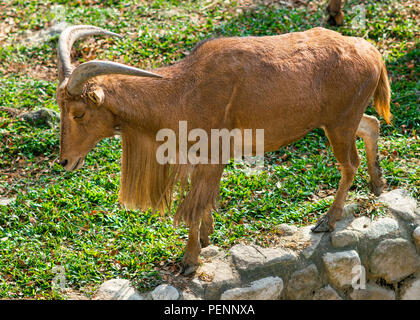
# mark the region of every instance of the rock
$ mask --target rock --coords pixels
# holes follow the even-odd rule
[[[260,252],[266,260],[265,265],[270,266],[276,267],[284,265],[292,264],[297,261],[297,259],[296,254],[292,251],[287,249],[281,248],[263,248],[256,246],[254,246],[256,249],[260,251]]]
[[[419,250],[420,250],[420,226],[418,226],[413,232],[413,238],[416,245]]]
[[[359,289],[353,290],[353,291],[350,295],[351,299],[356,300],[395,300],[395,293],[393,290],[384,288],[379,286],[375,284],[367,284],[365,289]]]
[[[162,284],[157,287],[151,292],[150,293],[151,298],[154,300],[177,300],[180,296],[178,290],[174,287],[166,284]]]
[[[207,259],[213,258],[222,255],[224,255],[223,251],[218,248],[219,247],[212,245],[210,245],[202,249],[200,254],[202,258]]]
[[[309,258],[312,256],[319,244],[323,235],[323,233],[315,233],[310,230],[315,226],[312,225],[310,226],[302,227],[298,229],[296,233],[296,237],[295,238],[297,241],[306,242],[309,244],[302,252],[305,258]]]
[[[380,242],[373,252],[370,258],[370,271],[373,276],[384,278],[389,283],[393,283],[398,282],[415,272],[420,267],[420,259],[416,252],[413,244],[406,240],[401,238],[395,239],[387,239]]]
[[[360,204],[356,203],[352,203],[344,206],[341,220],[342,219],[354,218],[354,213],[360,208]]]
[[[404,300],[420,300],[420,278],[417,278],[404,283],[401,289],[401,299]]]
[[[355,218],[354,214],[356,211],[360,206],[360,205],[356,203],[351,203],[353,204],[346,205],[343,210],[342,216],[340,220],[336,222],[335,229],[333,229],[337,232],[345,229],[349,227],[349,226]]]
[[[261,262],[264,258],[260,251],[253,247],[247,245],[239,244],[232,247],[229,252],[237,269],[241,270],[245,270],[249,268],[253,269],[254,268],[259,266],[263,262]]]
[[[286,269],[297,261],[296,255],[293,251],[281,248],[264,248],[256,246],[250,246],[239,244],[230,249],[230,253],[232,257],[232,260],[241,277],[245,281],[254,280],[269,273],[271,275],[278,275],[278,273],[286,272]]]
[[[337,222],[335,229],[331,234],[331,241],[334,247],[339,248],[350,246],[355,246],[359,242],[363,235],[368,229],[371,225],[371,219],[365,216],[362,216],[358,218],[354,218],[353,214],[359,206],[358,204],[352,204],[345,207],[344,212],[351,212],[346,214],[346,218],[342,219]]]
[[[334,289],[329,285],[328,285],[324,287],[315,292],[314,297],[313,295],[313,300],[342,300],[342,299]]]
[[[279,298],[283,289],[283,282],[281,278],[277,277],[269,277],[258,280],[252,282],[249,287],[241,288],[236,288],[225,291],[221,296],[221,300],[275,300]]]
[[[15,198],[10,198],[0,197],[0,206],[6,206],[10,204],[15,201]]]
[[[412,198],[406,190],[400,189],[396,189],[389,192],[382,194],[378,199],[388,205],[391,210],[402,218],[402,219],[410,221],[419,218],[415,211],[417,205],[416,200]]]
[[[181,294],[181,296],[180,300],[201,300],[203,299],[199,296],[198,296],[192,292],[188,290],[184,290]]]
[[[58,35],[69,25],[66,22],[62,21],[63,22],[58,22],[52,25],[51,27],[47,28],[34,32],[29,32],[26,37],[23,41],[24,44],[35,45],[33,44],[38,44],[49,41],[53,36]]]
[[[292,235],[297,232],[298,228],[296,226],[285,224],[281,224],[276,227],[276,229],[277,233],[282,236],[288,236]]]
[[[361,264],[360,258],[355,250],[348,251],[344,251],[333,253],[328,253],[324,254],[322,258],[325,266],[327,270],[328,275],[331,282],[334,286],[341,288],[351,285],[355,273],[353,268],[356,266],[360,266]]]
[[[187,289],[192,292],[195,296],[202,298],[204,298],[205,288],[206,288],[208,283],[198,278],[193,278],[189,283]]]
[[[354,219],[353,222],[349,225],[349,229],[359,232],[363,234],[364,233],[368,230],[372,223],[371,219],[370,218],[365,216],[361,216],[361,217]]]
[[[287,291],[289,296],[293,299],[298,300],[305,299],[309,299],[309,298],[314,290],[320,287],[320,281],[319,274],[316,265],[312,264],[301,270],[294,272],[289,280],[288,285]]]
[[[398,231],[399,229],[398,222],[392,218],[386,217],[385,218],[381,218],[377,221],[373,221],[369,228],[367,229],[365,233],[369,241],[370,240],[375,240],[385,236],[395,235]]]
[[[84,294],[73,289],[69,288],[62,288],[60,292],[65,298],[67,300],[89,300],[89,299],[86,294]]]
[[[369,217],[363,216],[352,221],[346,225],[342,224],[331,233],[331,241],[334,247],[339,248],[350,246],[355,246],[359,242],[362,237],[366,237],[369,240],[376,240],[387,236],[396,235],[399,230],[398,222],[390,217],[381,218],[376,221],[372,221]]]
[[[344,229],[345,230],[335,231],[331,233],[331,241],[333,246],[337,248],[341,248],[347,246],[355,246],[358,242],[360,233],[356,231],[352,230],[348,230]]]
[[[389,217],[381,218],[376,221],[372,221],[369,217],[363,216],[353,220],[350,224],[349,224],[338,229],[331,233],[331,241],[334,247],[339,248],[350,246],[355,246],[359,242],[362,237],[366,237],[368,241],[371,240],[375,240],[392,235],[395,236],[399,230],[399,226],[397,221]]]
[[[20,119],[24,120],[25,121],[34,126],[37,126],[46,125],[51,128],[53,127],[55,122],[59,122],[58,121],[60,117],[58,113],[52,110],[44,108],[41,109],[36,111],[29,112],[21,115],[20,114]]]
[[[240,282],[238,274],[230,267],[229,263],[225,260],[216,259],[208,263],[205,263],[198,268],[196,275],[204,282],[199,282],[204,288],[204,295],[205,299],[219,299],[222,292],[233,287],[238,286]]]
[[[144,298],[137,290],[130,286],[130,281],[123,279],[113,279],[104,282],[100,287],[92,300],[144,300]]]

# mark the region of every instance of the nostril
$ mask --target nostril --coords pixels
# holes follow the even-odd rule
[[[68,161],[69,160],[65,159],[60,162],[59,163],[60,165],[64,167],[68,164]]]

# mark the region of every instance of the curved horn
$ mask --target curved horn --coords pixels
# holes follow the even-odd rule
[[[69,78],[67,85],[67,91],[72,95],[78,95],[82,94],[83,87],[86,82],[91,78],[96,76],[110,74],[120,74],[137,76],[144,77],[149,77],[162,78],[161,76],[144,70],[118,63],[106,61],[99,61],[94,61],[86,62],[80,65],[75,69],[74,69]]]
[[[70,58],[71,48],[75,41],[81,38],[96,35],[102,35],[113,36],[117,37],[122,38],[122,36],[118,34],[114,33],[98,27],[86,25],[77,25],[75,26],[71,26],[67,28],[60,34],[58,46],[58,71],[59,81],[62,82],[66,78],[70,76],[73,68]]]

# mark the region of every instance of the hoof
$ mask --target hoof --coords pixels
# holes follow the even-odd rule
[[[200,264],[200,260],[192,262],[187,259],[184,258],[181,263],[181,273],[185,275],[186,276],[193,274],[198,268]]]
[[[372,193],[377,197],[381,195],[384,188],[386,184],[385,180],[381,178],[379,183],[375,183],[372,181],[369,182],[369,188]]]
[[[331,226],[328,215],[324,215],[318,220],[316,224],[311,230],[311,231],[315,233],[326,232],[330,232],[334,230],[334,228],[335,227]]]
[[[200,239],[201,248],[205,248],[205,247],[209,246],[210,242],[208,238],[208,237],[205,239]]]
[[[336,26],[336,22],[333,16],[329,16],[327,20],[327,23],[332,26]]]
[[[194,274],[198,268],[198,266],[195,266],[194,265],[190,266],[184,267],[183,272],[184,276],[188,276]]]

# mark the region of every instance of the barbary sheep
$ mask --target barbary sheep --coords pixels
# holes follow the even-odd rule
[[[92,35],[120,36],[101,28],[81,25],[69,27],[60,35],[58,53],[59,85],[57,89],[57,100],[61,111],[60,148],[60,164],[67,170],[75,170],[81,167],[88,152],[103,138],[120,134],[122,139],[122,157],[119,199],[126,207],[143,209],[154,208],[162,212],[170,206],[175,189],[179,188],[180,201],[174,217],[175,224],[182,220],[189,226],[189,237],[182,264],[192,268],[198,265],[201,246],[207,245],[214,228],[211,212],[219,194],[221,177],[226,163],[196,163],[184,162],[160,163],[155,155],[162,143],[156,136],[164,128],[179,132],[180,123],[187,123],[190,129],[198,129],[208,134],[215,129],[239,130],[243,134],[247,129],[264,130],[263,152],[273,151],[301,138],[315,128],[322,128],[329,140],[341,171],[341,177],[335,198],[327,213],[321,217],[312,232],[325,232],[333,230],[336,221],[340,219],[348,192],[360,162],[356,146],[356,136],[362,137],[365,143],[371,191],[376,195],[380,194],[385,184],[377,158],[377,141],[379,134],[379,122],[374,116],[363,115],[372,97],[377,111],[388,123],[391,119],[390,106],[390,89],[386,68],[381,55],[370,43],[361,38],[343,36],[336,32],[321,28],[273,36],[220,38],[205,41],[196,46],[189,55],[177,63],[149,71],[107,61],[89,61],[74,67],[70,59],[71,46],[78,39]],[[253,155],[257,146],[252,142]],[[190,147],[194,141],[186,141]]]

